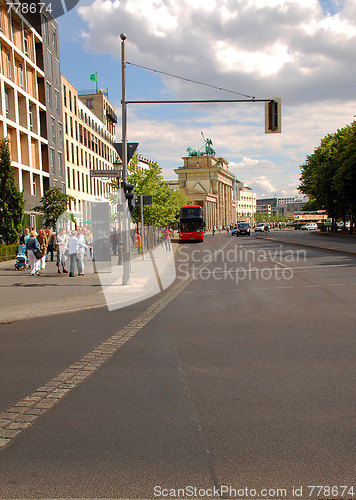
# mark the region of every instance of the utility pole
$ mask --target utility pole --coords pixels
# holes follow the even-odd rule
[[[126,90],[126,71],[125,46],[126,34],[121,33],[120,37],[122,42],[121,45],[121,59],[122,81],[122,155],[123,183],[127,184],[127,113]],[[127,204],[124,201],[123,206],[123,269],[122,284],[125,285],[129,284],[130,274],[130,237],[129,233],[130,229],[129,218],[129,212]]]

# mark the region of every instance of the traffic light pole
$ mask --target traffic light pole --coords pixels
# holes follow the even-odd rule
[[[125,48],[126,35],[123,32],[120,36],[122,42],[121,45],[121,57],[122,79],[122,152],[123,174],[123,182],[127,184],[127,118],[126,85],[126,71]],[[124,203],[123,210],[124,217],[123,218],[123,269],[122,284],[124,285],[129,284],[130,276],[130,237],[129,232],[130,228],[129,219],[130,214],[126,203]]]

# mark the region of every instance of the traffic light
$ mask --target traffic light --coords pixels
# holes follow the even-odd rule
[[[125,181],[123,184],[123,188],[126,200],[127,200],[129,210],[131,214],[132,214],[134,210],[133,197],[134,199],[133,185],[129,183],[125,183]]]
[[[265,133],[281,133],[281,98],[275,98],[265,103]]]

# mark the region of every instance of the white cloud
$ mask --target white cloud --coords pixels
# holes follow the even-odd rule
[[[126,50],[127,59],[136,64],[262,98],[282,96],[282,135],[264,135],[264,108],[263,103],[198,106],[174,108],[171,115],[160,107],[129,108],[129,135],[140,143],[140,153],[157,161],[162,166],[165,177],[175,177],[172,169],[179,166],[188,146],[198,148],[202,146],[201,131],[213,140],[218,156],[224,156],[236,170],[237,177],[251,186],[259,194],[295,194],[299,176],[299,166],[318,144],[323,136],[351,122],[356,111],[354,75],[356,71],[354,51],[356,40],[356,5],[354,0],[195,0],[115,0],[95,0],[92,5],[79,7],[78,12],[87,25],[82,40],[88,52],[120,57],[120,32],[127,33]],[[157,99],[165,90],[172,99],[234,98],[231,94],[227,95],[203,86],[191,84],[165,76],[157,84]],[[146,71],[142,70],[142,82],[134,82],[142,99],[156,90],[145,87]]]

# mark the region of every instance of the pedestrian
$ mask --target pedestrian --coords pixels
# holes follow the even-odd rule
[[[70,268],[69,277],[74,277],[75,265],[77,266],[78,275],[81,275],[82,273],[81,265],[80,260],[78,253],[79,248],[78,231],[74,230],[73,230],[69,239],[68,246],[70,261]]]
[[[116,230],[114,229],[116,228],[111,228],[110,231],[110,239],[111,247],[113,255],[117,255],[118,249],[118,235]]]
[[[80,264],[81,270],[80,275],[84,275],[85,264],[84,263],[84,259],[86,251],[89,247],[89,246],[86,240],[86,230],[83,226],[78,232],[78,239],[79,243],[78,250],[78,256],[80,260]]]
[[[45,269],[46,263],[46,259],[48,243],[47,237],[45,231],[41,228],[37,237],[37,238],[39,242],[42,254],[41,265],[41,269]]]
[[[62,228],[59,232],[56,237],[57,257],[56,264],[58,269],[58,273],[68,273],[68,272],[65,267],[66,265],[66,253],[68,250],[68,242],[69,238],[67,234],[66,233],[64,228]],[[61,268],[62,266],[62,270],[61,272]]]
[[[137,249],[138,250],[138,254],[142,253],[142,246],[141,237],[137,228],[134,239],[134,245]]]
[[[21,245],[26,245],[27,242],[30,237],[30,232],[29,228],[25,228],[24,233],[20,236],[19,241]]]
[[[164,246],[165,244],[166,251],[171,251],[171,231],[167,224],[163,230]]]
[[[213,225],[212,230],[212,234],[214,237],[216,229],[215,225]]]
[[[47,248],[46,261],[47,262],[50,254],[51,259],[50,259],[53,263],[54,258],[55,242],[56,234],[51,231],[53,230],[49,229],[46,229],[46,233],[48,244]]]
[[[36,236],[36,231],[32,230],[29,234],[29,238],[27,239],[26,246],[26,250],[29,263],[30,267],[30,271],[32,276],[36,275],[38,276],[40,275],[39,270],[40,270],[42,254],[40,244]],[[40,253],[41,257],[37,258],[34,252]]]

